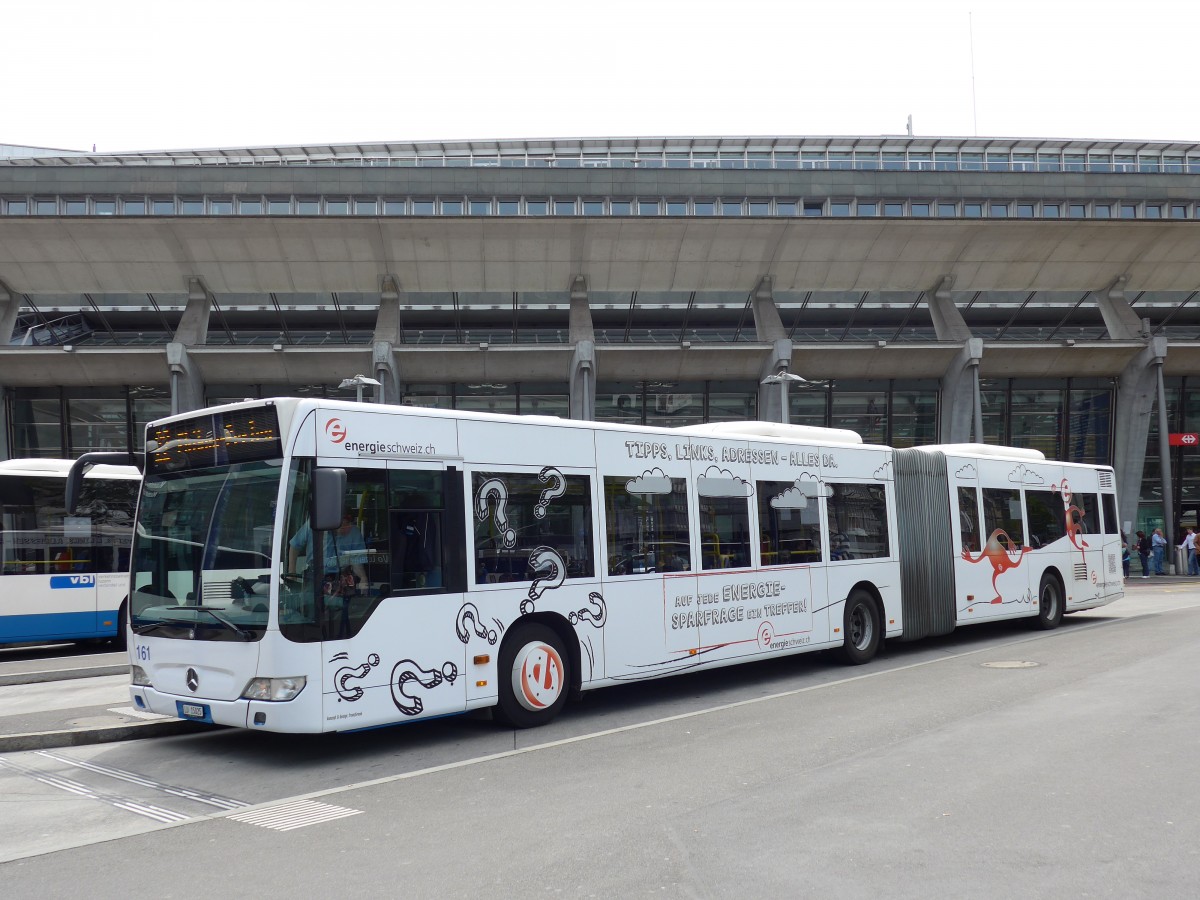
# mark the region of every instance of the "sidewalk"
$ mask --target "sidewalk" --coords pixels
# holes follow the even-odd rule
[[[120,741],[210,730],[214,727],[151,714],[133,709],[128,693],[129,665],[123,654],[106,653],[83,657],[72,656],[43,659],[13,659],[0,661],[0,753]]]

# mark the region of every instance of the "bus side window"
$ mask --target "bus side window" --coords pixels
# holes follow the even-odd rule
[[[474,530],[475,578],[477,583],[530,582],[546,574],[548,566],[560,559],[567,578],[594,576],[594,541],[592,522],[590,477],[565,474],[549,466],[540,473],[475,472],[472,477],[471,501],[475,510]]]
[[[445,589],[446,543],[444,534],[446,501],[446,473],[439,470],[391,470],[389,474],[389,505],[391,549],[388,571],[391,593],[421,592],[438,593]]]
[[[611,576],[691,571],[686,479],[650,475],[631,475],[618,477],[607,476],[603,479],[608,553],[607,574]]]
[[[978,493],[975,487],[958,487],[958,493],[960,536],[962,550],[978,553],[982,550],[980,537],[978,503]]]

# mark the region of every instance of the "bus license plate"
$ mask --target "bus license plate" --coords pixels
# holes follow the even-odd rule
[[[179,703],[179,710],[183,718],[194,719],[206,719],[208,716],[207,708],[202,704]]]

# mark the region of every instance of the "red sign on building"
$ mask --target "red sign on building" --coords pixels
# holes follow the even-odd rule
[[[1170,433],[1169,438],[1169,445],[1173,446],[1196,447],[1200,446],[1200,433]]]

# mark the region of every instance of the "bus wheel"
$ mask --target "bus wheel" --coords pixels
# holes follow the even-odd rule
[[[519,627],[505,639],[498,661],[499,699],[494,711],[495,718],[502,723],[515,728],[527,728],[547,724],[560,712],[567,700],[571,683],[569,660],[562,642],[556,633],[545,625],[532,623]]]
[[[1048,571],[1043,575],[1040,586],[1038,611],[1033,623],[1034,627],[1041,630],[1048,630],[1056,628],[1061,622],[1064,612],[1063,593],[1059,581]]]
[[[117,623],[117,633],[115,637],[112,641],[112,646],[114,650],[122,650],[126,649],[127,637],[127,602],[123,601],[119,609]]]
[[[846,602],[844,617],[844,642],[840,653],[847,664],[857,665],[867,663],[875,656],[879,646],[882,632],[878,611],[872,596],[866,590],[858,589],[851,593]]]

